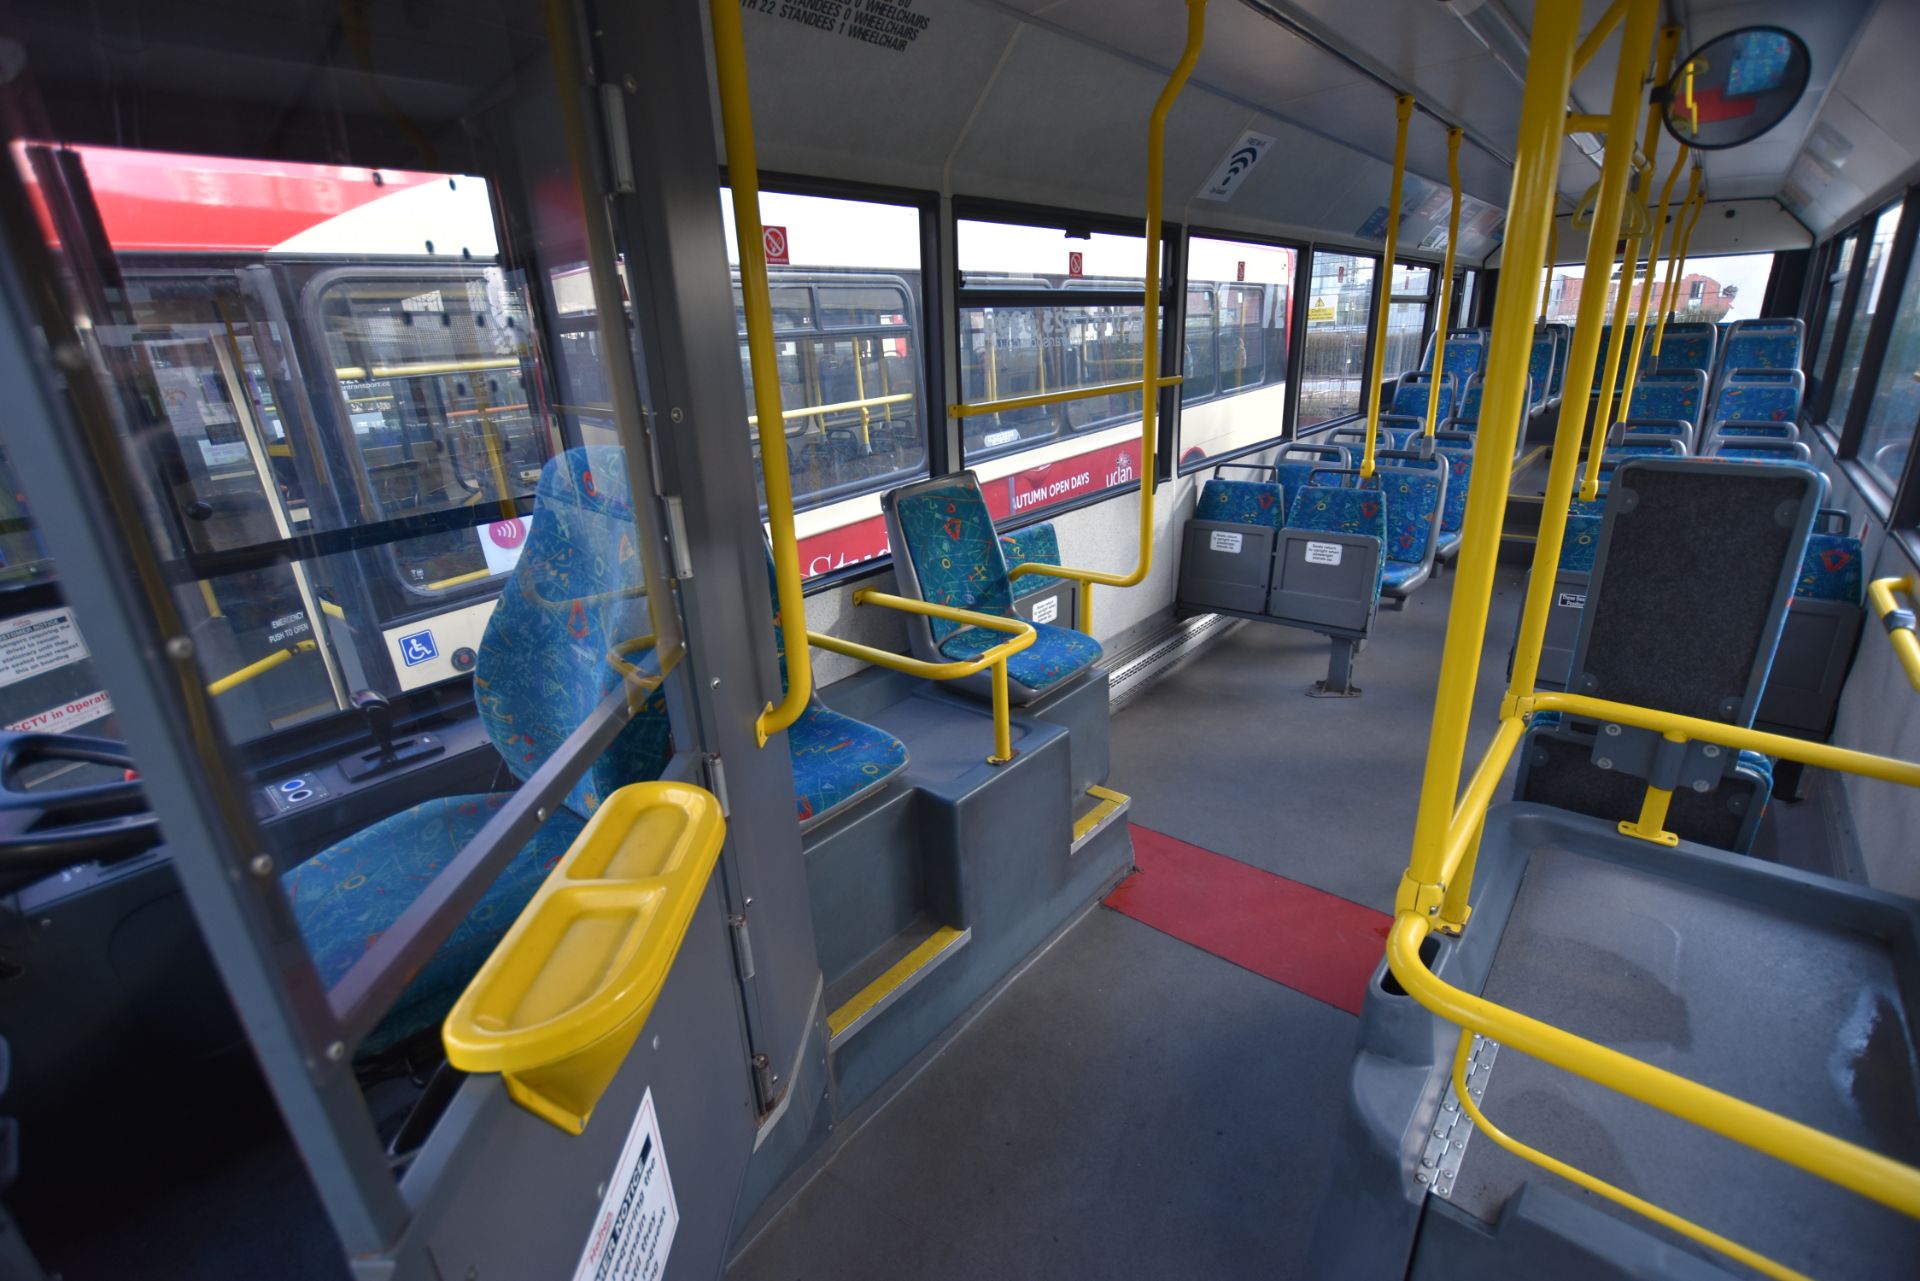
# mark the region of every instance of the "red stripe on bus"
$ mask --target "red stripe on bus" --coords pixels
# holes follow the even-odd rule
[[[1375,966],[1383,956],[1391,919],[1388,915],[1152,830],[1131,825],[1137,870],[1110,893],[1105,905],[1159,931],[1322,1002],[1358,1016]]]

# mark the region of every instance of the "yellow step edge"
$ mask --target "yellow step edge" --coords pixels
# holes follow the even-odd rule
[[[971,929],[964,930],[943,925],[827,1017],[830,1045],[839,1041],[904,993],[945,956],[971,939]]]
[[[1130,803],[1131,797],[1105,787],[1097,785],[1088,788],[1086,794],[1098,798],[1099,803],[1073,824],[1073,839],[1076,846],[1096,830],[1123,806]]]

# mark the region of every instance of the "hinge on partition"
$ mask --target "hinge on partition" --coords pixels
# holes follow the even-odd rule
[[[723,760],[719,754],[707,754],[702,757],[706,777],[707,789],[714,795],[720,806],[722,817],[730,817],[730,807],[725,777]]]
[[[630,194],[636,191],[628,134],[625,103],[623,89],[619,84],[602,84],[599,88],[601,99],[605,140],[608,152],[608,171],[611,189],[615,194]]]
[[[730,914],[728,920],[732,933],[740,979],[744,982],[754,978],[756,972],[750,938],[748,921],[744,914]]]
[[[769,1105],[776,1098],[774,1077],[771,1071],[769,1056],[763,1052],[752,1054],[750,1061],[754,1075],[759,1098]]]
[[[683,501],[680,496],[667,496],[664,501],[668,524],[668,537],[676,578],[683,581],[692,579],[694,574],[689,554]]]

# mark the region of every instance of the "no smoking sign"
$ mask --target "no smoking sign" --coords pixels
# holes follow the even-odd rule
[[[765,259],[768,265],[786,266],[790,263],[787,227],[770,225],[763,228],[763,244]]]

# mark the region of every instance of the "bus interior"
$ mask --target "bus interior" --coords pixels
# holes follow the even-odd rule
[[[0,5],[0,907],[0,1278],[417,1281],[956,1278],[1897,1278],[1920,1268],[1920,462],[1919,7],[1907,0],[655,0],[220,0]]]

